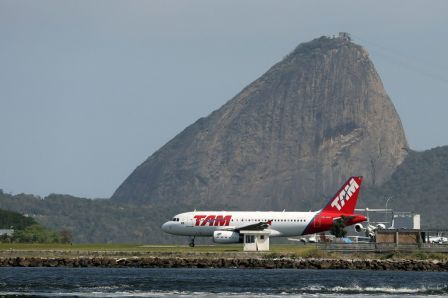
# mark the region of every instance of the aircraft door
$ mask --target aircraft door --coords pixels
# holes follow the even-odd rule
[[[193,217],[189,218],[191,217],[186,217],[188,218],[184,218],[184,222],[185,226],[189,227],[193,227],[195,223],[195,221]]]

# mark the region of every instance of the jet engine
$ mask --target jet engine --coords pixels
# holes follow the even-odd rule
[[[354,225],[354,228],[356,232],[360,233],[364,231],[365,231],[365,229],[362,224],[358,223]]]
[[[365,232],[366,236],[372,238],[372,240],[375,236],[375,231],[377,230],[386,229],[386,226],[383,224],[372,225],[368,224],[365,228],[362,224],[358,223],[359,224],[355,224],[354,227],[355,231],[359,233],[364,232]]]
[[[243,237],[240,233],[233,231],[214,231],[213,236],[213,242],[218,243],[224,244],[233,243],[242,243],[243,241]]]

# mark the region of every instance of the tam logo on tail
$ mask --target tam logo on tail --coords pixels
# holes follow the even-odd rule
[[[356,191],[359,187],[359,186],[353,178],[350,180],[350,184],[345,186],[340,192],[333,200],[331,203],[331,206],[336,208],[340,211],[345,204],[345,201],[348,201]]]
[[[330,211],[337,211],[345,213],[353,213],[355,208],[359,191],[362,181],[362,177],[350,177],[347,181],[334,197],[333,197],[328,205],[323,210]]]

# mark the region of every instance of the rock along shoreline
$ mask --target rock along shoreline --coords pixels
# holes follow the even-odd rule
[[[0,267],[89,267],[122,268],[128,267],[133,268],[249,268],[284,269],[288,268],[295,269],[340,269],[363,270],[388,270],[411,271],[448,271],[448,261],[428,260],[411,260],[405,259],[401,260],[361,259],[331,259],[309,258],[200,258],[168,257],[131,257],[125,258],[103,257],[62,257],[52,258],[30,257],[0,257]]]

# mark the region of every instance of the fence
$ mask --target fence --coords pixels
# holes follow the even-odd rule
[[[448,244],[431,244],[427,243],[411,244],[380,243],[354,243],[350,244],[342,243],[317,243],[314,244],[317,248],[329,251],[340,252],[389,252],[393,251],[408,252],[413,252],[418,251],[429,252],[448,253]]]

